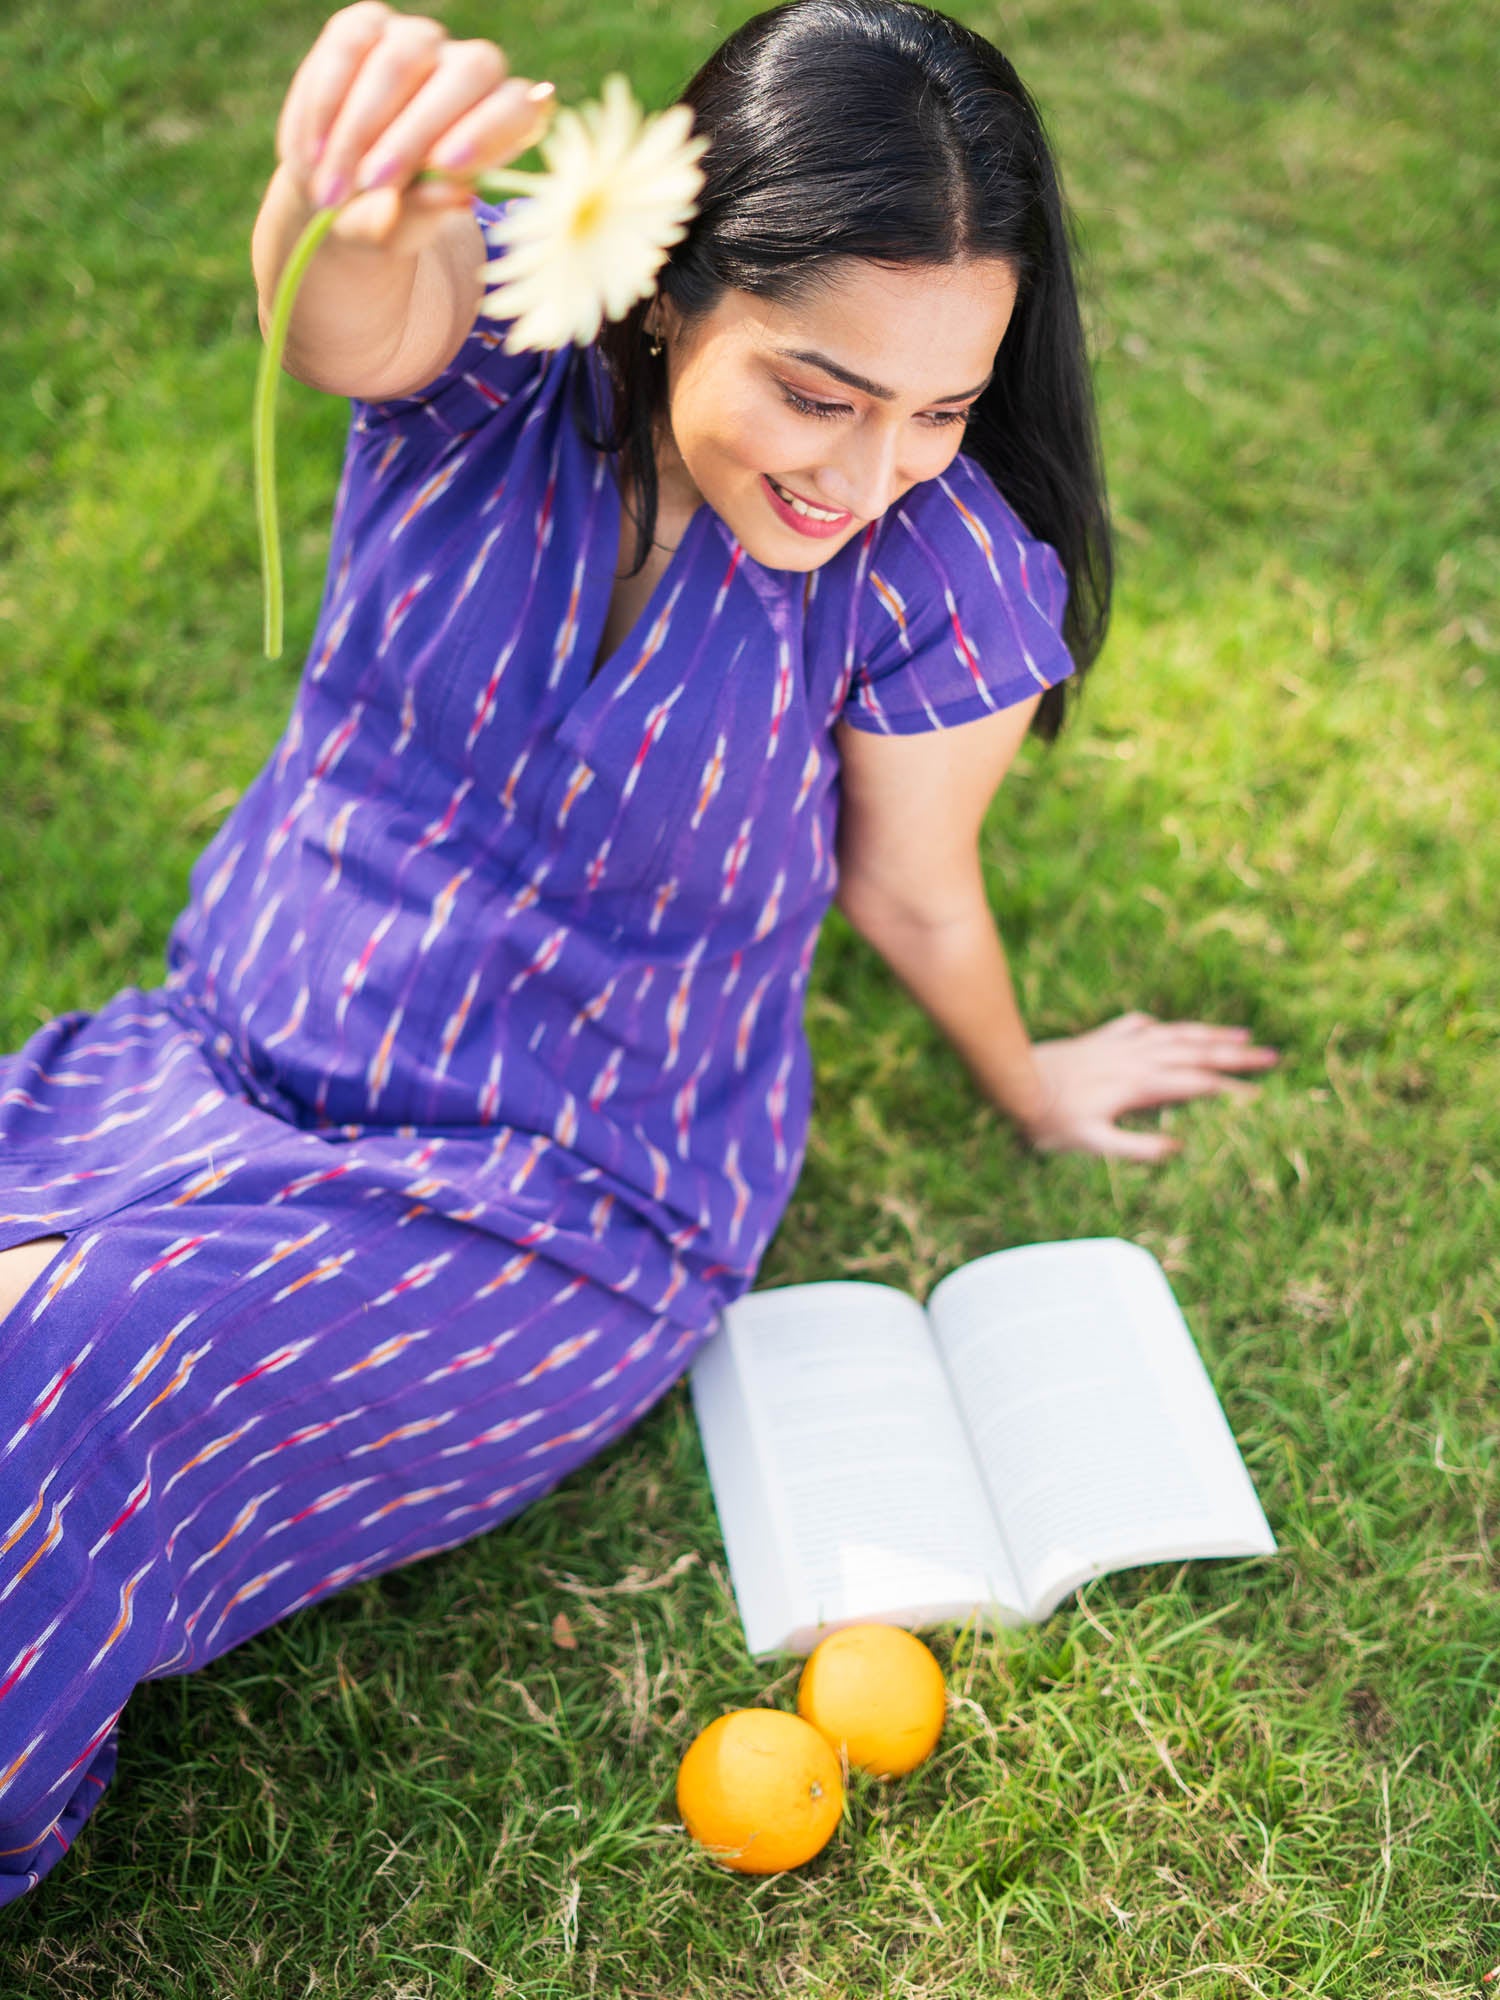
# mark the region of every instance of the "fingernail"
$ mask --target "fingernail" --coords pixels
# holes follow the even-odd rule
[[[452,146],[440,146],[431,157],[431,165],[443,170],[456,171],[469,165],[477,156],[477,146],[472,142],[462,142]]]
[[[355,184],[358,191],[365,192],[387,185],[396,178],[400,170],[400,161],[386,157],[364,167],[358,173]]]
[[[321,208],[331,208],[341,204],[349,190],[349,180],[346,174],[328,174],[324,173],[314,184],[313,192],[316,205]]]
[[[555,107],[556,86],[549,82],[531,85],[525,93],[525,100],[532,108],[532,117],[524,132],[524,148],[528,148],[538,142],[548,129]]]

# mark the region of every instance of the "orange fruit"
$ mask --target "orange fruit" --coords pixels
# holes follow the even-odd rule
[[[882,1777],[911,1771],[929,1755],[941,1735],[946,1709],[945,1683],[941,1667],[930,1649],[916,1636],[900,1627],[868,1622],[840,1629],[819,1643],[808,1658],[798,1685],[797,1711],[825,1737],[836,1752],[842,1745],[849,1765]]]
[[[680,1762],[676,1787],[677,1810],[689,1833],[724,1867],[751,1874],[766,1874],[797,1867],[821,1851],[842,1818],[843,1786],[838,1758],[821,1735],[801,1718],[779,1710],[755,1708],[728,1712],[699,1732]]]

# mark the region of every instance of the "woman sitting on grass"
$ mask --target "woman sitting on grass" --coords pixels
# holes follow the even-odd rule
[[[802,1164],[811,1084],[800,1010],[820,924],[833,897],[949,1037],[985,1094],[1037,1145],[1157,1159],[1168,1139],[1118,1126],[1120,1114],[1225,1088],[1275,1058],[1240,1030],[1125,1016],[1089,1034],[1032,1046],[1019,1019],[977,858],[982,815],[1028,729],[1050,736],[1105,627],[1110,564],[1088,376],[1058,184],[1034,107],[1005,59],[950,18],[898,0],[796,0],[735,32],[685,93],[709,145],[699,214],[648,297],[590,346],[514,354],[479,309],[488,204],[418,171],[500,164],[534,141],[546,91],[507,78],[500,50],[365,0],[330,19],[290,85],[252,251],[263,311],[306,219],[358,189],[308,270],[287,348],[293,374],[353,404],[323,608],[284,734],[194,868],[161,985],[53,1019],[0,1066],[0,1899],[21,1895],[63,1852],[113,1770],[118,1714],[138,1681],[198,1667],[300,1605],[503,1522],[629,1429],[683,1373],[725,1303],[749,1288]]]

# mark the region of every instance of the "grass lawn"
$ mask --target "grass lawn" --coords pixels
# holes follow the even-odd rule
[[[1245,1022],[1286,1054],[1257,1100],[1173,1113],[1187,1149],[1163,1169],[1024,1154],[926,1023],[837,918],[825,933],[808,1017],[820,1071],[814,1146],[764,1281],[861,1274],[923,1290],[966,1256],[1029,1239],[1121,1233],[1166,1263],[1282,1545],[1275,1559],[1139,1570],[1094,1585],[1040,1628],[1000,1639],[936,1634],[953,1701],[939,1752],[908,1781],[855,1783],[841,1831],[805,1870],[753,1882],[716,1870],[676,1827],[672,1779],[691,1736],[729,1706],[792,1703],[799,1662],[757,1667],[745,1655],[685,1384],[619,1446],[490,1538],[308,1610],[193,1677],[148,1685],[128,1707],[118,1781],[68,1860],[0,1926],[4,2000],[137,1996],[929,1996],[1160,2000],[1466,2000],[1500,1956],[1497,1806],[1500,1004],[1500,540],[1496,522],[1494,12],[1465,0],[1096,0],[965,10],[1009,52],[1046,109],[1084,230],[1121,568],[1117,623],[1076,729],[1052,753],[1029,749],[988,823],[989,879],[1034,1032],[1068,1033],[1131,1006]],[[323,12],[285,0],[13,0],[0,20],[4,454],[0,461],[0,1048],[130,982],[154,985],[192,861],[279,736],[315,615],[346,405],[285,384],[281,436],[289,644],[264,662],[248,429],[258,335],[247,251],[281,95]],[[741,12],[650,0],[550,0],[538,24],[464,2],[433,7],[455,34],[497,33],[568,102],[617,65],[663,102]]]

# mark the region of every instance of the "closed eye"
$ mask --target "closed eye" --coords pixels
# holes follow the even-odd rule
[[[821,419],[828,419],[850,413],[847,405],[821,402],[802,396],[784,384],[780,384],[782,395],[787,404],[800,414]],[[966,423],[973,414],[973,405],[957,410],[924,413],[923,420],[935,428]]]

